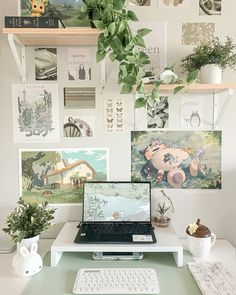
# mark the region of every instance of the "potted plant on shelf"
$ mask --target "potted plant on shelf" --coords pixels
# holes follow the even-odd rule
[[[223,69],[230,68],[234,69],[236,65],[236,45],[231,38],[227,36],[225,43],[220,42],[218,36],[209,41],[201,44],[194,48],[193,52],[188,55],[182,59],[182,68],[188,73],[196,69],[200,70],[200,83],[204,83],[215,84],[221,83],[221,74]]]
[[[7,216],[6,221],[6,227],[2,230],[8,234],[15,243],[17,243],[17,247],[24,245],[29,249],[33,242],[37,242],[39,239],[39,235],[44,231],[49,230],[52,226],[52,221],[54,218],[55,208],[49,209],[47,208],[48,202],[39,205],[35,203],[25,203],[21,196],[18,202],[19,206],[12,212]]]

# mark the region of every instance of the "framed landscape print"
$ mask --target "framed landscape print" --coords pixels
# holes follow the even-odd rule
[[[108,168],[108,149],[104,148],[68,148],[64,149],[42,149],[20,150],[19,153],[19,176],[20,194],[26,202],[34,202],[41,203],[45,201],[49,203],[81,203],[83,200],[83,183],[86,181],[105,181],[109,179]]]
[[[153,188],[199,189],[221,189],[221,131],[133,131],[131,134],[131,177],[132,181],[150,181]]]

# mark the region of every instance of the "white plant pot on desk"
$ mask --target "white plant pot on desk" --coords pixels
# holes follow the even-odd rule
[[[202,66],[200,70],[200,83],[205,84],[220,84],[222,81],[222,70],[218,65],[214,64],[209,64]]]

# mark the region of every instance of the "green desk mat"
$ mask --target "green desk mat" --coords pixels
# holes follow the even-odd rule
[[[31,278],[27,284],[22,294],[23,295],[66,295],[73,294],[72,291],[77,272],[81,268],[103,268],[124,267],[128,268],[137,267],[148,267],[156,269],[160,288],[160,295],[194,295],[201,294],[200,290],[196,284],[190,272],[186,267],[186,263],[193,260],[189,252],[184,252],[184,267],[180,268],[176,267],[174,259],[171,253],[144,253],[144,259],[137,261],[96,261],[91,259],[91,253],[84,253],[73,252],[69,253],[63,253],[58,265],[56,268],[50,268],[50,253],[47,253],[43,260],[44,260],[44,265],[42,271]]]

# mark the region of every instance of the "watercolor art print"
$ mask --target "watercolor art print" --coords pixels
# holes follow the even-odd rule
[[[145,72],[152,72],[152,74],[158,75],[160,71],[166,67],[167,49],[167,26],[165,22],[143,22],[139,21],[141,22],[134,22],[133,26],[134,30],[137,30],[142,28],[146,28],[151,29],[151,32],[147,35],[145,37],[145,41],[146,47],[144,51],[149,57],[151,62],[151,63],[147,65],[146,64],[144,68]],[[139,49],[142,50],[144,49]]]
[[[63,131],[64,137],[71,137],[75,138],[82,137],[93,137],[94,135],[95,121],[95,117],[93,116],[83,116],[75,115],[75,117],[72,113],[70,116],[64,116],[64,120]]]
[[[151,4],[151,0],[128,0],[128,4],[132,6],[150,6]]]
[[[192,0],[158,0],[158,7],[161,8],[189,8],[190,6],[190,1]]]
[[[222,0],[199,0],[199,15],[210,15],[208,16],[215,15],[221,15],[222,5]]]
[[[90,48],[69,48],[68,51],[68,78],[69,80],[90,81],[91,79],[91,65]]]
[[[221,189],[221,131],[148,131],[133,131],[131,134],[131,177],[132,181],[150,181],[153,188],[167,188],[190,189]]]
[[[104,120],[105,130],[108,132],[120,132],[124,131],[124,103],[123,99],[120,98],[116,99],[109,98],[104,100]]]
[[[86,26],[86,27],[90,26],[89,21],[87,20],[79,20],[78,15],[80,10],[83,3],[83,1],[81,0],[49,0],[51,1],[47,1],[47,3],[44,7],[44,12],[41,17],[58,17],[62,21],[66,28],[67,27],[77,27]],[[30,0],[18,0],[18,5],[19,15],[24,16],[31,16],[31,7]],[[35,5],[39,5],[37,0],[33,0]]]
[[[14,142],[59,142],[58,102],[58,84],[13,84],[12,87],[13,111],[14,135]]]
[[[57,80],[57,48],[36,48],[35,51],[35,80]]]
[[[83,149],[69,148],[67,149],[42,149],[20,150],[19,155],[20,177],[19,181],[20,187],[20,194],[27,203],[35,202],[40,203],[47,201],[50,203],[81,203],[83,200],[82,190],[84,181],[104,181],[108,180],[108,149],[102,148],[85,148]]]
[[[181,98],[181,128],[194,129],[202,129],[203,127],[203,115],[204,107],[203,109],[204,103],[204,99],[203,97],[199,97],[193,96],[195,97],[187,96],[189,97],[184,96],[182,97]]]

